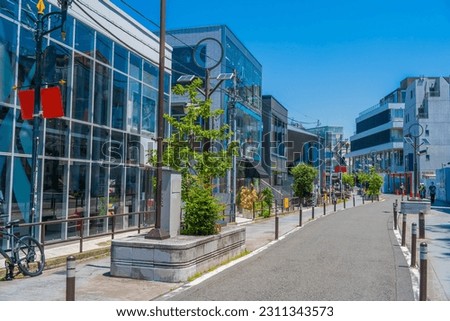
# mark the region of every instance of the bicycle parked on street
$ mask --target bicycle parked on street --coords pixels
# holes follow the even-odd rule
[[[9,240],[10,250],[5,250],[0,247],[0,254],[4,257],[5,261],[6,276],[5,277],[6,280],[12,280],[17,274],[21,273],[28,276],[36,276],[42,273],[45,265],[45,257],[43,248],[39,241],[31,236],[27,235],[19,237],[14,234],[14,227],[19,225],[20,220],[15,220],[5,224],[5,226],[0,226],[0,239],[5,238]],[[15,272],[15,268],[16,264],[19,272]],[[11,251],[10,255],[6,254]]]

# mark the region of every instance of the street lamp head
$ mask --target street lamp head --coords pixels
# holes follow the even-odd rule
[[[233,79],[234,75],[234,73],[221,73],[215,78],[218,80],[229,80]]]
[[[72,4],[73,0],[58,0],[58,3],[61,8],[61,10],[66,10],[67,12],[68,7]]]
[[[181,75],[177,80],[178,83],[183,84],[188,84],[192,82],[195,78],[197,76],[193,75]]]
[[[68,7],[72,4],[73,0],[58,0],[58,3],[61,8],[61,37],[64,42],[66,38],[65,24],[67,17],[67,15]]]

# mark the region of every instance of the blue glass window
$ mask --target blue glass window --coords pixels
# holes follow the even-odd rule
[[[96,59],[101,62],[106,64],[111,65],[112,53],[112,41],[102,34],[98,33],[97,32],[96,49]]]
[[[130,79],[129,94],[128,92],[130,103],[127,105],[132,106],[131,117],[131,131],[137,133],[135,132],[139,132],[140,128],[140,123],[141,101],[141,83]]]
[[[76,22],[75,45],[75,49],[83,53],[93,57],[94,55],[94,31],[89,27],[82,23],[78,21]]]
[[[89,152],[90,142],[90,133],[91,129],[90,126],[73,122],[72,121],[71,142],[71,157],[81,159],[88,159],[90,156]]]
[[[15,77],[15,66],[17,62],[16,56],[15,54],[17,45],[16,41],[17,33],[17,25],[14,24],[3,19],[0,19],[0,89],[0,102],[13,103],[14,99],[14,93],[13,88]]]
[[[45,133],[46,137],[45,144],[45,155],[55,157],[68,157],[68,147],[69,125],[69,121],[62,119],[56,118],[54,119],[46,119],[46,129]]]
[[[94,92],[93,119],[94,123],[101,125],[109,125],[109,112],[110,108],[111,96],[111,77],[112,72],[110,68],[96,62],[95,73],[95,85]]]
[[[130,75],[135,78],[141,80],[142,78],[142,58],[139,57],[132,53],[130,53]]]
[[[20,36],[19,57],[18,87],[19,86],[25,87],[34,85],[35,61],[35,43],[33,33],[28,30],[21,28]]]
[[[76,56],[74,63],[74,72],[73,95],[73,104],[72,117],[79,120],[90,121],[90,116],[89,112],[91,104],[91,100],[93,88],[93,60],[90,59],[84,56]]]
[[[146,86],[143,86],[142,110],[142,129],[151,133],[155,133],[156,108],[157,93],[156,90]]]
[[[14,117],[14,109],[6,107],[0,105],[0,138],[1,136],[0,143],[0,152],[11,152],[12,144],[13,123]]]
[[[158,68],[152,64],[146,61],[144,63],[144,68],[143,79],[144,83],[155,88],[159,87],[158,86]]]
[[[0,13],[1,13],[15,20],[17,20],[18,10],[19,5],[18,4],[18,0],[0,0]]]
[[[22,0],[22,4],[21,21],[24,24],[31,27],[34,27],[35,23],[36,20],[37,22],[37,11],[36,7],[38,0]]]
[[[93,130],[92,153],[92,160],[97,161],[105,161],[109,160],[109,130],[102,128],[96,127],[94,126]]]
[[[119,129],[124,129],[125,125],[126,110],[127,104],[127,88],[128,90],[127,81],[127,77],[119,72],[114,72],[113,86],[112,117],[112,127]]]
[[[125,73],[128,73],[128,51],[122,46],[116,43],[114,47],[114,67],[119,70]]]

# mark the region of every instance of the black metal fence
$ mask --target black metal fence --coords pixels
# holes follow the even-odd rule
[[[35,235],[40,235],[39,239],[43,246],[47,246],[72,242],[79,242],[79,253],[83,252],[83,243],[87,240],[95,238],[109,236],[114,239],[115,235],[123,233],[136,231],[140,234],[142,229],[154,227],[155,221],[155,210],[147,211],[99,216],[87,217],[81,217],[47,221],[41,222],[20,224],[16,230],[28,232],[19,234],[29,234],[28,231],[33,231]],[[61,237],[61,231],[67,230],[67,237]],[[61,227],[67,224],[67,229]],[[53,234],[60,234],[58,238]]]

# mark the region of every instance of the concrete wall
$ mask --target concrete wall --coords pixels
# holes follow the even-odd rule
[[[245,250],[245,227],[228,227],[219,234],[208,236],[186,236],[182,235],[162,241],[146,239],[142,236],[136,236],[123,240],[113,240],[111,250],[111,276],[167,282],[184,282],[197,273],[206,271],[212,267],[216,266],[223,262],[236,256]]]

